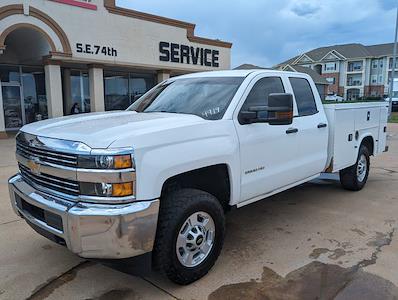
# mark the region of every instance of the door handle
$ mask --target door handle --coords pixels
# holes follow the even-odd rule
[[[297,133],[298,131],[298,129],[296,128],[290,128],[286,130],[286,134]]]
[[[321,123],[317,125],[317,128],[326,128],[327,126],[327,124],[323,123]]]

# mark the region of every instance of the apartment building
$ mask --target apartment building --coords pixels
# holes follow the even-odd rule
[[[327,80],[329,84],[326,92],[329,94],[336,94],[343,97],[348,100],[354,100],[363,97],[381,97],[388,94],[389,82],[391,77],[392,63],[393,43],[373,45],[366,46],[361,44],[356,43],[354,44],[347,44],[330,46],[318,48],[312,50],[301,54],[275,66],[275,68],[282,70],[288,70],[293,69],[297,66],[307,67],[313,69],[321,76]],[[398,62],[394,68],[398,70]]]

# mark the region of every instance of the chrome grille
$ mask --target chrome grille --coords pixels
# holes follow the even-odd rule
[[[79,195],[80,190],[79,187],[79,183],[75,181],[62,178],[42,173],[38,174],[34,174],[30,169],[19,163],[19,169],[22,176],[24,180],[35,186],[39,189],[41,187],[52,190],[71,195]]]
[[[51,150],[33,147],[29,145],[23,143],[17,140],[16,150],[18,154],[30,159],[38,158],[41,161],[55,164],[70,167],[77,167],[78,161],[77,155],[63,153]]]

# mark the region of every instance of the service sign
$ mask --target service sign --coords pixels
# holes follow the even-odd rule
[[[68,5],[79,7],[92,10],[97,10],[97,5],[92,3],[92,0],[49,0],[51,1]]]
[[[171,43],[163,41],[159,43],[160,61],[177,63],[184,64],[188,64],[204,66],[211,67],[219,67],[219,51],[206,48],[190,46],[175,43]]]

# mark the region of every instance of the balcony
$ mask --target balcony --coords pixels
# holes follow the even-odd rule
[[[361,62],[349,62],[347,68],[347,72],[362,72],[363,68],[363,63]]]
[[[362,80],[352,80],[348,79],[347,82],[347,86],[361,86],[362,84]]]

